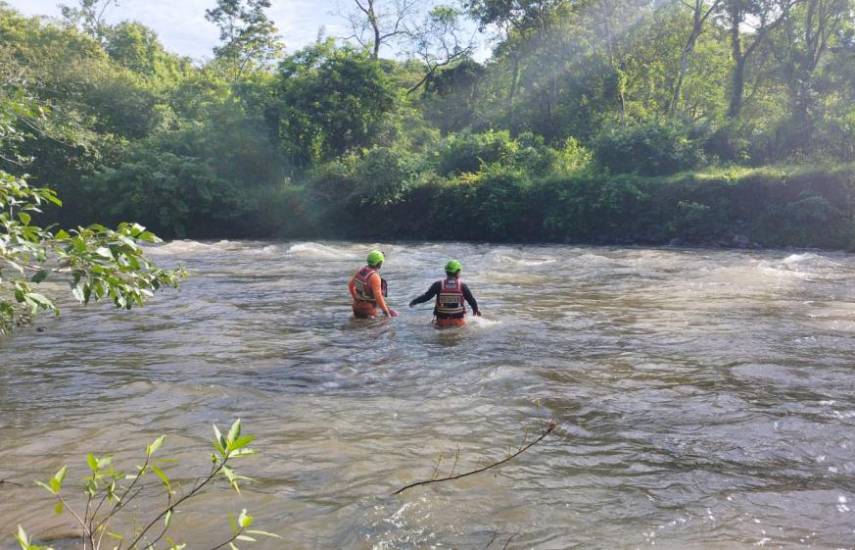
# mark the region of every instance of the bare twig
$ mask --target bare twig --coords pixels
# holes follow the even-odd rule
[[[398,495],[409,489],[416,487],[430,484],[456,480],[483,472],[500,466],[512,460],[538,444],[550,434],[556,428],[557,424],[555,421],[550,421],[547,425],[546,429],[537,439],[522,447],[516,452],[497,462],[488,465],[481,468],[460,474],[443,478],[427,480],[412,483],[394,492],[393,495]]]

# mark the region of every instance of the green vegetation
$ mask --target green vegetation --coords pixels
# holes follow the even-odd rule
[[[255,437],[241,432],[241,422],[237,419],[225,435],[214,425],[214,437],[212,444],[215,451],[208,460],[211,464],[210,471],[198,481],[183,489],[175,485],[164,470],[175,464],[175,460],[155,456],[165,442],[165,436],[160,436],[146,447],[143,463],[135,467],[135,473],[130,474],[116,469],[110,456],[87,455],[86,462],[90,472],[83,480],[82,495],[85,504],[79,511],[73,508],[63,493],[63,486],[68,466],[62,466],[49,481],[36,483],[56,499],[55,514],[69,514],[81,530],[82,550],[97,550],[109,547],[117,549],[154,549],[166,542],[170,550],[181,550],[187,546],[176,541],[169,535],[174,515],[183,504],[207,489],[218,478],[225,478],[232,489],[239,493],[239,481],[247,478],[237,475],[230,464],[236,459],[255,454],[248,446]],[[115,530],[121,516],[132,514],[130,504],[139,499],[143,491],[146,478],[155,476],[163,489],[165,503],[161,509],[156,509],[149,518],[134,518],[132,532],[124,533]],[[253,517],[244,509],[238,517],[230,517],[231,534],[215,548],[227,547],[236,550],[238,542],[256,542],[255,536],[279,538],[274,534],[252,529]],[[16,538],[22,550],[52,550],[33,543],[23,527],[19,526]]]
[[[337,237],[633,243],[763,244],[849,248],[855,246],[855,29],[852,0],[692,1],[599,0],[582,4],[568,0],[468,0],[452,5],[377,0],[352,4],[353,41],[323,40],[287,56],[267,12],[268,0],[213,0],[205,17],[219,28],[221,41],[210,61],[200,65],[165,51],[154,32],[137,23],[106,24],[101,15],[109,0],[84,0],[57,22],[24,17],[0,3],[0,71],[3,75],[1,127],[22,139],[4,139],[0,167],[13,179],[56,189],[66,206],[39,214],[39,223],[77,226],[134,219],[166,237]],[[492,56],[480,63],[465,28],[477,28],[493,38]],[[18,97],[31,97],[37,114],[15,106]]]
[[[95,224],[66,231],[52,227],[45,228],[33,222],[45,205],[62,206],[52,189],[30,187],[24,175],[14,175],[0,168],[0,291],[0,336],[9,333],[15,326],[29,322],[37,314],[44,311],[59,312],[53,301],[37,290],[39,286],[61,280],[67,281],[75,298],[82,303],[110,299],[118,307],[129,309],[141,305],[156,290],[164,286],[175,286],[185,273],[160,269],[144,257],[141,243],[157,243],[159,239],[139,224],[122,223],[114,230]],[[30,144],[16,123],[48,136],[39,126],[46,122],[45,108],[22,89],[0,89],[0,143],[5,163],[23,167],[29,161],[19,152]]]

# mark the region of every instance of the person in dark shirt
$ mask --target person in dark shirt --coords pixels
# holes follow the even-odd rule
[[[477,302],[469,288],[459,277],[463,267],[458,260],[451,260],[445,266],[446,278],[436,282],[430,287],[426,293],[410,302],[410,307],[427,302],[435,297],[436,303],[434,310],[436,328],[460,327],[465,324],[466,307],[464,301],[468,303],[472,309],[473,315],[477,316],[481,315]]]

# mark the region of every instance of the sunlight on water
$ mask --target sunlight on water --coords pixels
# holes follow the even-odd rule
[[[255,548],[590,547],[851,547],[855,458],[855,259],[845,254],[579,247],[442,244],[215,242],[177,241],[150,250],[159,263],[187,265],[193,275],[179,293],[164,293],[148,308],[128,313],[66,305],[61,320],[42,319],[43,332],[27,328],[0,348],[0,478],[23,485],[0,485],[0,548],[11,547],[10,530],[20,522],[41,535],[68,536],[72,524],[51,514],[51,505],[31,483],[70,462],[69,479],[80,479],[85,452],[111,450],[129,467],[154,435],[169,434],[166,450],[181,460],[175,474],[187,478],[204,469],[210,423],[226,424],[238,415],[258,438],[259,456],[238,468],[254,479],[238,498],[219,487],[176,517],[182,537],[200,544],[219,542],[227,513],[252,509],[260,528],[281,534],[285,540]],[[432,329],[430,304],[410,309],[406,304],[429,287],[450,257],[458,258],[485,315],[459,330]],[[384,249],[391,302],[400,319],[351,320],[346,284],[369,248]],[[417,480],[475,468],[502,457],[541,430],[551,418],[559,428],[540,445],[499,470],[391,497],[393,490]]]

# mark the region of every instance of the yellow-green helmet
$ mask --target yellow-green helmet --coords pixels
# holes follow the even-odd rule
[[[385,261],[385,256],[381,251],[377,250],[373,250],[368,254],[367,261],[368,266],[372,267],[376,267]]]
[[[450,260],[445,267],[445,271],[447,274],[454,275],[458,274],[462,269],[462,264],[457,260]]]

